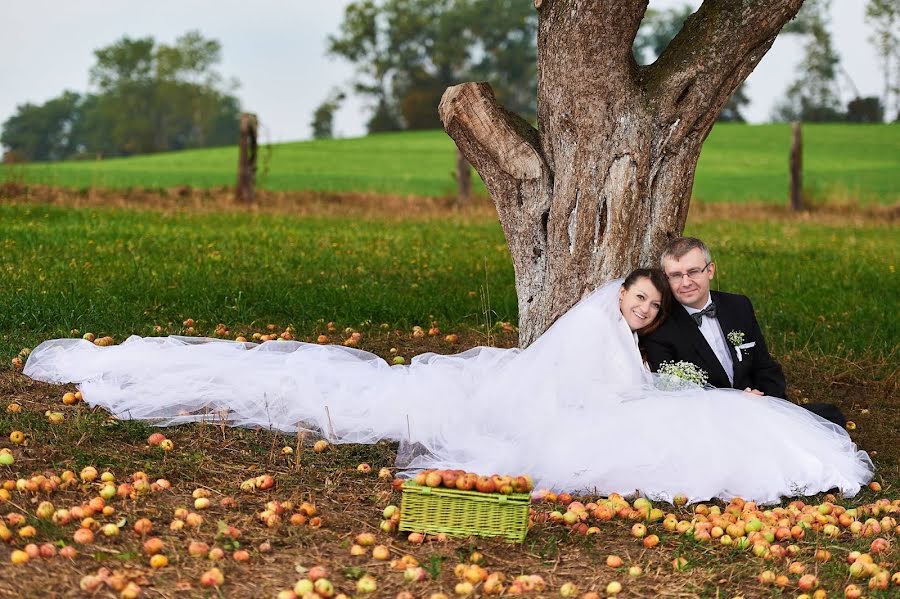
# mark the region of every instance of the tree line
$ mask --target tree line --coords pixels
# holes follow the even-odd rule
[[[501,104],[530,121],[535,122],[537,14],[531,3],[514,0],[359,0],[347,6],[338,33],[328,38],[326,53],[354,64],[356,72],[348,90],[334,89],[315,111],[311,122],[314,138],[332,137],[334,116],[349,91],[369,99],[370,111],[367,127],[369,132],[440,128],[436,107],[445,88],[465,81],[488,80]],[[866,21],[874,31],[870,40],[881,60],[885,89],[882,97],[860,97],[834,48],[830,27],[830,0],[807,0],[798,17],[781,32],[803,39],[803,55],[794,80],[775,107],[771,117],[777,121],[881,122],[887,113],[897,119],[900,52],[900,0],[867,0]],[[694,11],[689,5],[661,10],[647,9],[632,47],[637,64],[650,64],[662,53]],[[720,121],[742,122],[749,99],[742,83],[718,116]],[[849,87],[853,98],[846,106],[841,103],[841,84]]]
[[[231,92],[237,85],[235,81],[225,82],[216,69],[221,60],[221,46],[218,41],[204,38],[198,31],[189,31],[176,39],[172,45],[158,43],[151,37],[133,39],[125,37],[94,52],[95,62],[90,71],[90,82],[96,91],[84,94],[68,91],[41,104],[28,103],[18,106],[16,113],[3,123],[0,143],[9,148],[4,161],[54,160],[119,156],[229,144],[234,144],[241,103]]]

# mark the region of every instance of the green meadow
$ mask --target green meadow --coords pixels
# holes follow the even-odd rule
[[[517,311],[512,265],[502,232],[497,222],[449,218],[414,221],[228,213],[172,213],[110,209],[76,209],[11,203],[0,206],[0,226],[4,232],[0,268],[5,276],[0,291],[0,351],[7,356],[49,337],[68,336],[71,329],[112,335],[120,340],[131,334],[151,334],[154,326],[178,325],[189,316],[210,328],[220,321],[237,330],[270,322],[293,325],[300,335],[312,335],[323,321],[335,321],[340,327],[384,324],[405,329],[437,320],[444,331],[474,329],[485,321],[481,297],[488,294],[492,321],[516,321]],[[716,248],[720,289],[745,293],[753,299],[768,339],[777,353],[799,350],[834,356],[887,358],[895,351],[898,337],[897,298],[900,292],[896,270],[900,239],[891,225],[868,224],[719,220],[690,222],[686,232],[706,238]]]
[[[430,196],[453,196],[454,144],[443,131],[420,131],[372,135],[368,137],[288,143],[260,147],[260,187],[276,191],[303,190]],[[900,200],[900,125],[809,124],[804,126],[804,187],[808,196],[815,201],[857,202],[863,204],[894,204]],[[236,147],[225,147],[114,159],[4,166],[6,180],[79,189],[94,187],[118,189],[167,188],[183,185],[206,188],[234,185],[237,159]],[[698,165],[694,189],[695,199],[711,202],[760,202],[785,203],[788,189],[787,161],[790,142],[790,126],[782,124],[760,125],[717,124],[706,141]],[[475,191],[485,194],[483,185],[476,177]]]

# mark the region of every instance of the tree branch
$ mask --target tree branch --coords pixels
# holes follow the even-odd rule
[[[701,120],[706,124],[708,113],[713,112],[713,121],[718,111],[765,54],[784,25],[795,16],[804,0],[758,0],[754,2],[743,0],[705,0],[700,8],[688,18],[682,29],[654,64],[642,68],[642,80],[660,121],[669,123],[681,117],[682,125],[672,141],[677,144],[690,130],[696,130],[696,121]],[[683,118],[691,115],[699,118]]]
[[[505,110],[496,100],[489,83],[480,82],[460,84],[449,88],[444,92],[439,107],[439,114],[446,131],[455,142],[465,157],[477,170],[493,195],[492,186],[497,178],[511,178],[518,181],[527,181],[543,178],[546,170],[537,130],[519,116]]]

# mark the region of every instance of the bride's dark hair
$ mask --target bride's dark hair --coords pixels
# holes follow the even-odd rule
[[[660,309],[655,319],[648,325],[636,331],[640,335],[646,335],[657,329],[668,316],[670,310],[672,299],[671,290],[665,275],[662,270],[654,268],[639,268],[634,270],[625,277],[622,285],[627,291],[637,280],[647,278],[660,293],[662,297],[660,304]]]

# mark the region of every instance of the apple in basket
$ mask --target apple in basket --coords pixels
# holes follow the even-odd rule
[[[440,486],[443,481],[441,473],[437,471],[431,471],[426,475],[425,480],[425,484],[430,487],[436,487]]]
[[[464,474],[457,477],[456,482],[456,488],[460,490],[464,490],[468,491],[475,488],[478,476],[473,473],[468,473],[468,472]]]
[[[521,475],[523,476],[518,476],[512,481],[512,485],[513,489],[516,493],[528,493],[532,490],[534,486],[530,476],[528,475]]]
[[[450,488],[456,488],[456,481],[459,475],[457,471],[453,470],[446,470],[440,472],[442,479],[443,486]]]
[[[492,478],[487,476],[479,476],[476,480],[475,487],[477,491],[484,493],[494,493],[497,489],[496,484]]]

